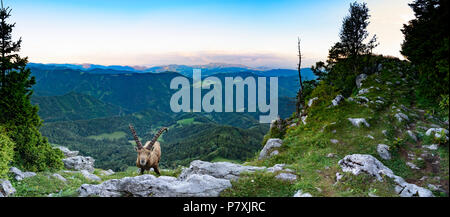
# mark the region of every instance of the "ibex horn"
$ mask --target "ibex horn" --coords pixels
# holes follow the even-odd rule
[[[129,129],[130,127],[131,132],[133,135],[135,141],[138,148],[138,149],[142,149],[143,147],[142,143],[141,142],[138,137],[134,128],[130,123],[129,125]]]
[[[151,149],[154,144],[164,131],[166,131],[169,129],[166,127],[162,127],[164,128],[161,128],[151,141],[147,148],[150,149]]]

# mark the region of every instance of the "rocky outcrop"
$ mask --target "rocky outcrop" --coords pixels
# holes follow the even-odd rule
[[[18,181],[20,181],[26,178],[32,177],[36,175],[36,173],[32,172],[23,172],[19,169],[15,167],[11,167],[10,170],[10,172],[14,174],[15,176],[14,178]]]
[[[194,174],[182,180],[172,177],[165,176],[157,177],[149,174],[145,175],[133,177],[128,177],[121,179],[114,179],[106,181],[98,185],[83,184],[78,190],[81,197],[95,196],[104,197],[120,197],[124,196],[139,197],[209,197],[217,197],[225,189],[231,187],[231,181],[224,179],[220,179],[207,175],[202,175]]]
[[[87,170],[91,174],[94,170],[94,164],[95,160],[92,157],[78,156],[79,151],[72,151],[65,147],[60,146],[56,148],[60,149],[64,154],[65,158],[61,160],[63,161],[65,168],[71,170],[78,170],[76,171]]]
[[[284,171],[292,172],[292,171],[285,169],[283,164],[278,164],[272,167],[268,168],[264,167],[248,166],[226,162],[216,162],[214,163],[197,160],[192,162],[188,168],[183,169],[183,170],[179,177],[182,181],[188,177],[193,174],[204,175],[208,175],[212,176],[216,178],[231,180],[237,180],[240,174],[244,172],[248,172],[265,171],[275,173],[273,172]]]
[[[261,160],[267,158],[272,155],[273,152],[277,150],[274,149],[281,147],[282,145],[282,140],[280,139],[269,139],[266,143],[264,147],[261,151],[258,159]]]
[[[67,148],[68,147],[58,146],[59,147],[55,147],[62,151],[64,155],[66,158],[71,157],[77,156],[79,152],[77,151],[72,151]]]
[[[85,170],[89,171],[91,174],[94,170],[94,164],[95,160],[91,157],[77,156],[72,157],[66,158],[62,160],[64,164],[65,168],[72,170],[79,170],[77,171]]]
[[[434,197],[431,191],[427,189],[418,186],[414,184],[409,184],[402,178],[394,174],[391,169],[388,168],[375,158],[370,155],[353,154],[345,157],[338,163],[344,172],[350,172],[355,175],[358,175],[363,172],[373,176],[379,181],[383,181],[383,176],[391,178],[396,184],[395,189],[398,194],[402,197],[411,197],[415,196],[424,197]]]
[[[231,180],[237,180],[242,172],[249,172],[264,171],[273,173],[277,172],[281,172],[283,178],[289,177],[291,181],[294,175],[292,170],[286,169],[284,164],[278,164],[269,168],[264,167],[246,166],[225,162],[218,162],[214,163],[201,161],[197,160],[192,162],[189,168],[184,169],[178,178],[165,176],[156,177],[152,175],[146,175],[109,180],[97,185],[84,184],[78,190],[80,197],[96,196],[105,197],[120,197],[124,196],[139,197],[147,197],[151,196],[156,197],[217,197],[224,190],[231,187]]]
[[[11,185],[10,181],[6,180],[0,179],[0,197],[8,197],[12,195],[16,192],[15,188]]]

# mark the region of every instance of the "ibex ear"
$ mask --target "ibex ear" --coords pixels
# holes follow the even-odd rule
[[[137,151],[140,149],[136,146],[134,147],[136,152]]]

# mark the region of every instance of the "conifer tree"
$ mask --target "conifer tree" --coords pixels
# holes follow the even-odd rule
[[[31,88],[35,83],[35,78],[31,76],[31,71],[26,67],[29,59],[20,57],[18,53],[20,50],[22,41],[21,37],[18,41],[12,41],[12,31],[16,24],[7,22],[11,15],[11,9],[8,7],[3,7],[3,0],[0,12],[0,84],[0,125],[3,125],[6,130],[8,135],[16,145],[14,149],[14,164],[25,169],[35,171],[46,170],[50,168],[58,168],[62,167],[62,153],[58,150],[52,149],[46,138],[42,137],[38,129],[41,125],[41,121],[38,115],[38,107],[31,104],[30,99],[33,92]]]

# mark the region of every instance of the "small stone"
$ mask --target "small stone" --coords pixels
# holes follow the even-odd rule
[[[339,142],[339,141],[335,139],[331,139],[330,142],[334,144],[338,144]]]
[[[391,156],[389,150],[389,146],[388,146],[384,144],[378,144],[377,149],[377,151],[381,158],[385,160],[390,160],[391,158]]]
[[[437,144],[434,144],[430,145],[425,145],[421,147],[431,150],[433,150],[433,151],[438,149],[438,145]]]
[[[297,191],[295,195],[292,197],[311,197],[313,196],[309,193],[303,193],[302,190],[298,190],[300,191]]]
[[[96,181],[101,181],[101,179],[97,176],[88,172],[87,170],[82,170],[80,171],[85,178],[89,180]]]
[[[287,173],[281,173],[276,176],[275,177],[275,178],[286,181],[295,181],[297,180],[297,176],[293,174]]]
[[[363,118],[348,118],[348,119],[354,126],[359,127],[360,127],[361,124],[365,125],[366,127],[370,127],[370,124]]]
[[[418,170],[421,168],[419,168],[414,164],[410,162],[405,163],[411,168],[414,169]]]

